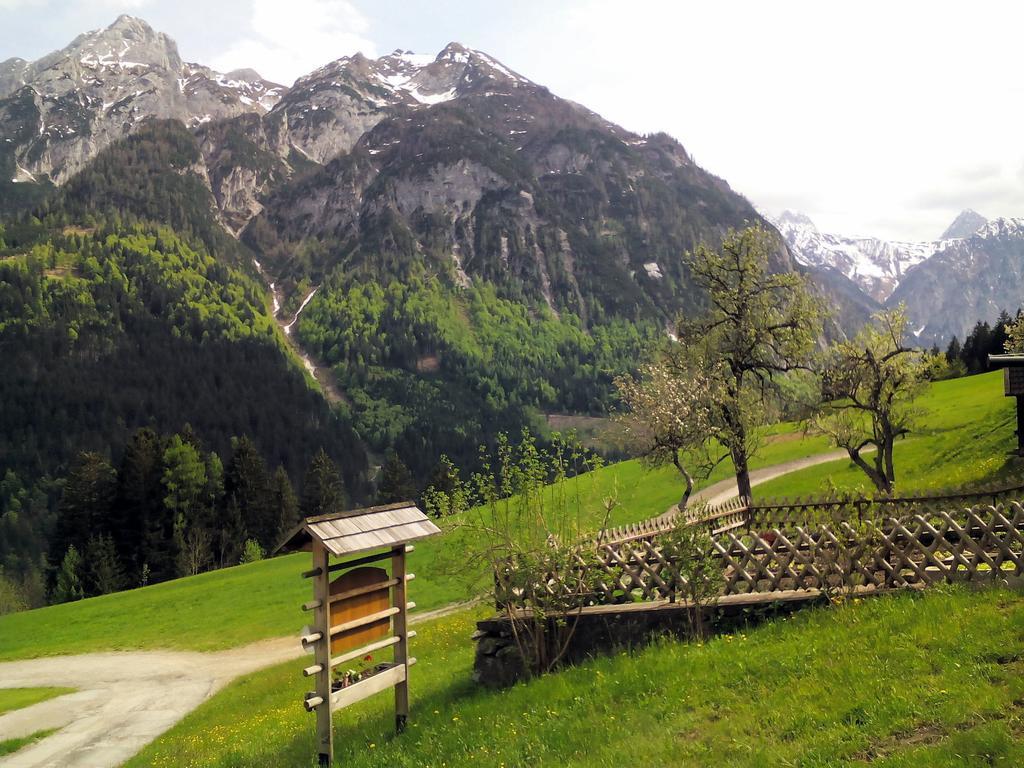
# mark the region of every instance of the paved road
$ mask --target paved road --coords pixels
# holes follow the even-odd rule
[[[48,729],[60,729],[52,735],[1,760],[2,768],[111,768],[120,765],[231,681],[259,669],[299,657],[304,653],[296,636],[262,641],[239,648],[213,653],[161,651],[108,652],[0,663],[0,688],[51,686],[74,687],[78,691],[0,716],[0,741]],[[468,604],[459,604],[413,615],[414,624],[464,609]]]

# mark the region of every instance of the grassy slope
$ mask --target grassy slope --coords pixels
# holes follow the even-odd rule
[[[996,372],[944,382],[932,386],[920,402],[921,408],[920,427],[908,438],[898,444],[894,455],[897,482],[909,490],[924,488],[940,488],[1020,474],[1024,466],[1020,459],[1008,455],[1015,446],[1015,405],[1013,399],[1003,396],[1002,372]],[[819,493],[831,483],[844,490],[868,490],[872,487],[863,472],[850,462],[844,461],[816,466],[764,484],[755,490],[755,494],[764,497],[779,495],[807,495]]]
[[[413,711],[409,732],[400,738],[392,735],[391,697],[382,694],[335,715],[337,760],[344,766],[620,766],[624,764],[658,766],[832,766],[856,764],[871,757],[874,766],[1016,766],[1024,760],[1024,598],[1018,592],[938,590],[923,596],[908,594],[806,612],[739,634],[715,639],[704,645],[664,642],[631,654],[619,653],[498,693],[481,690],[471,682],[473,616],[464,612],[421,627],[414,644]],[[205,704],[135,758],[128,766],[310,766],[315,725],[299,704],[307,687],[299,661],[268,669],[239,681]]]
[[[298,554],[84,601],[0,617],[0,660],[107,649],[168,647],[202,650],[230,647],[265,638],[295,633],[307,620],[296,607],[308,598],[308,584],[297,575],[308,566],[308,555]],[[914,482],[939,486],[1006,473],[1006,452],[1013,443],[1013,402],[1002,397],[1000,373],[935,384],[921,400],[927,429],[899,446],[897,471]],[[678,499],[680,484],[672,468],[648,470],[634,460],[607,467],[579,481],[583,509],[597,520],[602,498],[615,494],[620,502],[611,521],[613,525],[658,515]],[[469,531],[449,529],[444,536],[418,544],[410,565],[419,576],[411,591],[420,609],[429,609],[467,598],[480,574],[465,574],[464,559]],[[808,469],[758,487],[757,494],[807,494],[822,489],[829,478],[844,488],[863,486],[862,475],[846,461]],[[796,424],[780,424],[768,431],[772,434],[753,466],[765,466],[830,450],[822,436],[802,436]],[[731,468],[724,462],[707,482],[727,478]],[[126,617],[132,617],[129,632]]]
[[[47,687],[38,687],[34,688],[0,688],[0,715],[13,710],[19,709],[62,695],[72,692],[76,689],[69,688]]]
[[[101,650],[158,647],[206,650],[236,646],[264,638],[294,634],[309,620],[297,607],[309,598],[309,584],[298,575],[309,566],[309,556],[300,553],[68,604],[54,606],[0,617],[0,660]],[[634,460],[610,466],[579,479],[582,508],[597,522],[602,498],[616,494],[620,503],[611,522],[615,525],[660,514],[678,499],[681,487],[673,468],[647,470]],[[471,531],[455,529],[445,520],[446,535],[418,543],[409,568],[418,574],[411,591],[419,609],[426,610],[469,598],[480,574],[466,574],[464,556]],[[795,440],[770,442],[759,462],[765,465],[823,451],[824,443],[818,438],[807,441]],[[723,464],[708,482],[727,477],[730,470]]]

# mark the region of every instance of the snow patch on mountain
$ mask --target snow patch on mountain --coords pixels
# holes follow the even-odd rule
[[[14,149],[15,160],[33,177],[47,177],[59,184],[83,167],[100,149],[128,134],[147,118],[179,119],[191,127],[245,113],[265,114],[273,108],[284,93],[283,86],[263,80],[253,69],[221,73],[201,65],[181,61],[175,41],[138,18],[122,15],[108,27],[80,35],[66,47],[32,62],[11,59],[0,64],[0,97],[18,98],[11,90],[27,85],[39,121],[35,138],[24,137]],[[15,133],[9,114],[0,104],[0,135]]]
[[[918,242],[889,240],[863,236],[848,236],[821,232],[805,214],[785,210],[780,216],[769,218],[786,240],[796,259],[803,265],[818,268],[834,268],[843,274],[876,300],[885,301],[894,291],[908,271],[948,245],[953,239]]]

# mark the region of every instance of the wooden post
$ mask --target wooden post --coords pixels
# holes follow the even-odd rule
[[[1024,456],[1024,396],[1016,395],[1017,415],[1017,428],[1016,432],[1018,443],[1017,455]]]
[[[409,674],[407,628],[407,603],[405,549],[404,545],[392,548],[392,571],[391,576],[395,581],[393,588],[393,606],[399,608],[399,612],[394,616],[393,623],[394,634],[399,638],[394,651],[394,663],[405,667],[405,674],[402,681],[395,686],[395,712],[396,732],[401,733],[405,730],[409,711],[408,678]]]
[[[329,552],[321,541],[313,541],[313,568],[320,571],[314,578],[314,599],[320,603],[315,609],[315,630],[321,633],[320,639],[315,642],[315,660],[320,669],[316,676],[316,693],[324,701],[316,709],[319,762],[319,766],[330,766],[333,762],[333,741],[331,687],[331,654],[329,597],[330,593]]]

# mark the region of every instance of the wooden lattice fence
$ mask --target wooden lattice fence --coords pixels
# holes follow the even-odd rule
[[[1024,508],[1018,503],[938,508],[940,499],[909,500],[899,516],[883,514],[894,506],[851,514],[848,502],[806,504],[800,509],[742,509],[742,525],[720,524],[737,510],[718,511],[719,517],[691,522],[708,528],[707,541],[721,570],[721,595],[812,590],[879,590],[965,581],[992,582],[1024,575]],[[583,606],[674,598],[687,592],[685,578],[664,539],[669,527],[658,531],[645,531],[615,540],[605,540],[579,550],[575,566],[549,572],[541,584],[549,594],[575,598]],[[502,602],[519,603],[514,588],[502,595]]]
[[[797,498],[764,499],[747,506],[738,498],[713,507],[698,505],[682,511],[674,510],[650,519],[609,529],[594,540],[596,545],[656,537],[672,530],[681,523],[705,523],[713,533],[741,530],[765,530],[777,527],[810,526],[827,521],[878,519],[962,507],[968,507],[983,503],[999,504],[1024,496],[1024,478],[978,489],[964,487],[936,492],[910,492],[897,497],[869,498],[865,497]]]

